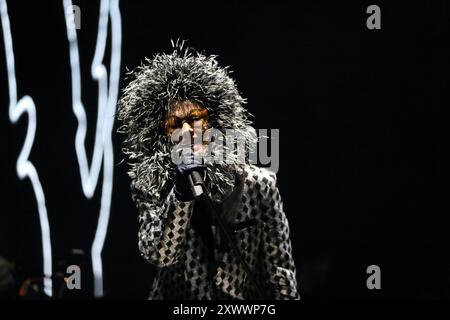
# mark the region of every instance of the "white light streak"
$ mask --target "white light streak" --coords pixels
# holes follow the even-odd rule
[[[18,176],[22,180],[28,177],[30,180],[34,191],[37,203],[42,237],[43,258],[44,280],[44,291],[48,296],[52,297],[52,256],[50,232],[44,193],[37,171],[33,164],[28,160],[34,141],[36,129],[36,108],[33,99],[29,96],[24,96],[17,102],[17,87],[15,71],[15,66],[13,46],[6,0],[0,0],[0,13],[2,25],[7,68],[9,93],[9,118],[12,123],[16,123],[24,113],[28,115],[28,123],[26,136],[24,144],[17,161],[16,168]]]
[[[121,19],[118,0],[102,0],[100,6],[100,13],[96,47],[94,56],[91,66],[91,77],[98,82],[98,108],[95,139],[91,168],[88,163],[85,146],[86,130],[86,112],[81,97],[81,82],[79,56],[76,31],[70,24],[72,17],[72,0],[63,0],[66,22],[67,33],[70,49],[70,59],[72,78],[72,97],[73,111],[78,121],[78,127],[76,132],[75,143],[76,151],[80,172],[83,192],[88,199],[93,197],[97,184],[103,158],[103,177],[100,213],[96,232],[91,251],[94,279],[94,296],[99,297],[103,296],[103,272],[101,255],[106,235],[109,220],[112,190],[114,157],[113,152],[112,135],[118,92],[121,56]],[[104,57],[107,36],[108,15],[111,19],[111,55],[109,80],[107,71],[102,62]]]

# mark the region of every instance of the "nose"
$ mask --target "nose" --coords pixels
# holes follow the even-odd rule
[[[190,132],[191,134],[195,131],[194,130],[191,125],[187,122],[185,122],[187,121],[183,122],[182,129],[183,134],[185,132]]]

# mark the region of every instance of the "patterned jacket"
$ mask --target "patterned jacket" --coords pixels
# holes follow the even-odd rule
[[[218,299],[256,299],[256,291],[234,253],[221,239],[221,235],[214,224],[206,224],[210,238],[199,228],[195,228],[193,216],[198,215],[200,223],[205,225],[206,217],[196,210],[197,205],[196,201],[182,202],[177,200],[172,189],[161,206],[157,206],[146,201],[146,195],[135,188],[132,183],[132,195],[140,213],[139,248],[142,256],[152,264],[159,267],[149,299]],[[267,170],[253,166],[247,166],[244,175],[238,180],[232,193],[220,204],[221,212],[233,231],[240,252],[267,295],[267,299],[300,299],[297,289],[296,273],[289,234],[289,225],[283,210],[282,201],[276,183],[276,175]]]

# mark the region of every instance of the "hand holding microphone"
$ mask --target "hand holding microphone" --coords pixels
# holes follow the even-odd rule
[[[195,198],[199,197],[204,191],[203,186],[204,175],[206,171],[206,165],[204,165],[202,157],[192,155],[188,157],[183,156],[180,164],[176,167],[175,190],[175,194],[177,199],[182,202],[191,201]]]

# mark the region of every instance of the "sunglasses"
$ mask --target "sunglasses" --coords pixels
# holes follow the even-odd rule
[[[194,109],[189,112],[188,116],[184,117],[170,116],[167,119],[165,123],[166,128],[168,132],[171,132],[182,127],[185,122],[189,124],[193,129],[196,121],[202,121],[202,126],[203,128],[206,124],[208,119],[208,113],[207,109]]]

